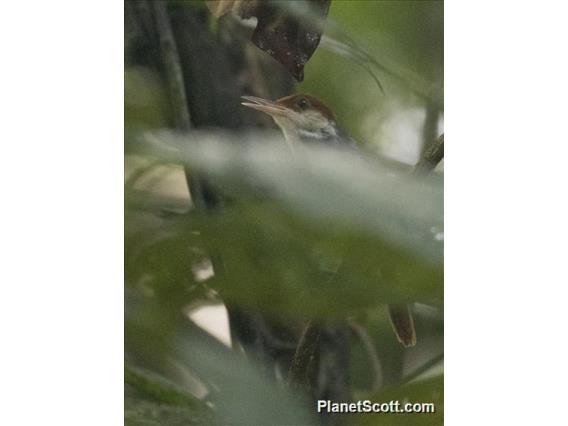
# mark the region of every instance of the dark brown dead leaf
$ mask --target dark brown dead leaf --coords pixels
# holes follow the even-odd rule
[[[258,23],[252,37],[253,43],[280,63],[299,81],[303,81],[303,68],[318,47],[323,31],[323,23],[329,11],[331,0],[300,0],[292,2],[279,2],[255,0],[221,0],[207,2],[208,7],[215,16],[219,17],[231,11],[242,18],[257,17]]]

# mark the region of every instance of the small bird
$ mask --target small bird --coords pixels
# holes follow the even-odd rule
[[[338,124],[334,112],[322,102],[313,96],[301,94],[284,97],[274,101],[251,96],[242,96],[246,101],[242,105],[265,113],[270,115],[282,131],[287,142],[293,150],[298,143],[309,144],[320,143],[342,147],[356,147],[355,141],[348,136]]]
[[[299,144],[323,144],[340,148],[345,147],[356,149],[357,145],[353,139],[348,136],[338,123],[336,116],[331,109],[315,97],[305,94],[294,94],[274,101],[252,96],[243,96],[242,105],[265,113],[272,117],[283,133],[286,141],[292,150]],[[413,317],[408,305],[398,304],[388,306],[389,317],[395,333],[400,343],[405,347],[414,346],[416,342],[416,335]]]

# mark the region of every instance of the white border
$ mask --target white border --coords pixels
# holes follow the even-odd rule
[[[115,0],[91,1],[46,1],[4,2],[0,19],[0,34],[2,58],[0,85],[2,139],[0,177],[2,187],[0,277],[2,292],[0,296],[1,351],[0,368],[0,424],[123,425],[123,164],[123,3]]]
[[[122,328],[122,234],[123,4],[114,0],[91,2],[64,1],[6,2],[0,15],[2,128],[2,206],[0,323],[2,340],[1,377],[1,424],[113,425],[123,423]],[[567,111],[566,8],[563,2],[452,2],[446,4],[446,108],[445,112],[446,150],[446,393],[445,413],[447,425],[512,424],[556,424],[567,416],[563,413],[566,378],[566,257],[567,225]]]
[[[564,2],[474,1],[450,1],[445,6],[445,249],[446,278],[445,321],[445,418],[448,425],[513,424],[559,424],[566,420],[565,405],[567,371],[566,328],[567,275],[566,270],[568,201],[567,180],[567,116],[568,82],[566,6]]]

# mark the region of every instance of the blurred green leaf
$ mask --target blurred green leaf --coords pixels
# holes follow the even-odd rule
[[[435,237],[432,227],[439,229],[443,226],[443,186],[441,181],[436,179],[415,179],[364,158],[357,152],[317,146],[312,147],[304,146],[292,151],[277,139],[271,139],[266,135],[248,135],[246,145],[239,143],[240,138],[235,136],[198,133],[183,138],[167,132],[149,134],[147,139],[153,147],[155,153],[165,160],[184,164],[217,177],[233,187],[260,188],[296,212],[311,219],[318,226],[336,223],[348,230],[367,232],[376,237],[381,237],[396,248],[401,249],[429,264],[439,266],[442,262],[442,244]]]
[[[125,363],[125,383],[129,385],[148,398],[160,403],[178,406],[186,406],[191,408],[209,411],[207,406],[203,402],[186,391],[178,385],[155,373]]]
[[[197,253],[208,253],[223,260],[215,279],[209,283],[220,291],[225,299],[249,306],[259,306],[280,314],[299,315],[303,317],[344,315],[356,309],[386,302],[405,301],[441,302],[443,297],[442,274],[442,182],[438,180],[419,181],[364,159],[354,153],[318,148],[307,148],[291,153],[288,149],[265,138],[263,144],[240,145],[232,142],[222,143],[202,133],[188,139],[162,134],[152,137],[153,151],[165,160],[183,163],[195,169],[206,170],[220,182],[228,193],[239,194],[241,202],[233,201],[219,214],[183,216],[163,223],[142,239],[155,242],[149,248],[160,259],[155,264],[143,257],[144,272],[167,283],[187,280],[188,268]],[[221,270],[231,271],[226,276]]]
[[[238,352],[229,349],[180,314],[168,324],[169,333],[163,337],[163,315],[168,315],[169,308],[161,305],[151,298],[133,298],[128,296],[126,326],[126,358],[136,358],[136,362],[144,365],[144,369],[128,369],[126,377],[127,383],[135,387],[141,396],[134,403],[127,415],[139,421],[146,420],[160,422],[163,415],[176,424],[186,416],[201,418],[202,424],[273,424],[276,418],[282,424],[298,424],[307,425],[315,423],[308,410],[303,395],[293,395],[286,388],[280,387],[263,374],[263,368],[246,359]],[[191,395],[191,385],[183,379],[189,376],[193,377],[207,389],[207,407],[204,400]],[[166,340],[166,344],[155,344],[158,338]],[[133,335],[132,329],[141,330]],[[137,310],[143,310],[145,314],[138,314]],[[210,418],[209,422],[203,422],[203,418]],[[165,425],[170,420],[162,420]]]
[[[150,70],[138,67],[129,67],[125,69],[124,78],[124,117],[125,139],[125,147],[127,151],[133,147],[131,145],[136,135],[145,130],[153,128],[167,126],[171,112],[165,89],[158,76]]]
[[[213,424],[209,417],[186,407],[173,406],[136,398],[125,397],[125,426],[162,426],[166,425],[171,426],[200,425]]]

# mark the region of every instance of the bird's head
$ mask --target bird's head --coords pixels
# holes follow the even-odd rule
[[[288,141],[297,140],[323,140],[337,137],[338,132],[335,115],[324,103],[312,96],[304,94],[297,94],[284,97],[274,101],[251,96],[243,96],[244,101],[242,105],[265,113],[271,116],[283,132]]]

